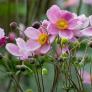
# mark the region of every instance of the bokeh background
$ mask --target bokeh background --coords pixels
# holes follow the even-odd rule
[[[14,21],[20,24],[24,27],[31,26],[34,21],[40,21],[46,18],[46,12],[49,7],[54,4],[60,5],[61,9],[65,9],[73,12],[81,14],[86,14],[84,15],[88,16],[92,14],[92,0],[82,0],[82,2],[80,6],[81,9],[78,11],[79,2],[81,1],[77,0],[0,0],[0,27],[4,28],[4,29],[7,34],[11,31],[10,27],[10,23]],[[8,71],[6,74],[6,71],[2,65],[0,63],[0,92],[13,92],[14,87],[11,83],[12,86],[10,86],[12,90],[10,91],[8,91],[8,90],[11,80],[8,76]],[[26,71],[24,74],[25,75],[20,80],[20,82],[24,90],[30,89],[29,88],[33,90],[33,92],[37,92],[37,88],[35,83],[34,76],[30,74],[31,75],[26,75]],[[44,82],[45,88],[45,92],[49,92],[52,82],[54,74],[53,72],[54,69],[52,64],[47,64],[43,67],[47,68],[48,72],[48,74],[46,75],[44,75]],[[84,50],[86,45],[86,41],[81,47],[80,51],[78,52],[78,56],[82,56]],[[90,47],[87,53],[90,58],[92,54],[92,51]],[[58,89],[60,89],[56,92],[62,92],[59,90],[64,89],[61,86],[62,84],[59,84]],[[89,70],[89,65],[87,64],[85,68],[88,72]],[[90,87],[86,85],[85,88]],[[89,90],[88,92],[92,92],[92,91]],[[14,58],[13,56],[12,61]],[[48,61],[48,59],[45,60]],[[61,91],[64,92],[64,90]],[[1,52],[1,47],[0,50]]]

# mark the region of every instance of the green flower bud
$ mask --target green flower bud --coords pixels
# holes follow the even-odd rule
[[[42,75],[47,75],[48,74],[48,70],[45,68],[43,68],[42,71]]]
[[[33,92],[32,89],[28,89],[24,92]]]
[[[69,40],[68,39],[63,37],[61,41],[62,44],[64,44],[68,43]]]
[[[80,47],[80,45],[79,41],[75,41],[77,42],[73,42],[72,45],[72,46],[78,48],[76,47]]]
[[[62,53],[64,54],[61,54],[60,58],[65,59],[69,56],[68,55],[67,53]]]

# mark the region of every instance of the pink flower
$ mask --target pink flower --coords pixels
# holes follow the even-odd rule
[[[79,0],[68,0],[64,2],[64,7],[66,7],[77,6],[79,2]]]
[[[32,55],[32,54],[29,49],[26,42],[21,38],[17,38],[16,40],[16,44],[11,43],[7,43],[6,46],[7,51],[11,54],[18,57],[22,60],[28,59],[28,56]]]
[[[83,83],[87,84],[91,84],[92,76],[92,75],[89,75],[91,74],[86,71],[82,71],[80,72],[79,70],[79,73],[82,79],[83,79]]]
[[[92,0],[83,0],[83,2],[87,4],[92,5]]]
[[[92,15],[90,16],[89,17],[90,27],[84,28],[86,29],[81,30],[82,36],[84,36],[88,37],[92,36]],[[86,23],[87,23],[87,22],[86,21]]]
[[[6,43],[6,39],[4,30],[1,28],[0,29],[0,47],[4,46]]]
[[[40,28],[38,29],[36,29],[32,27],[28,27],[25,31],[26,32],[24,32],[27,37],[30,38],[28,41],[31,51],[36,51],[40,53],[40,54],[44,54],[48,52],[51,48],[51,43],[54,41],[55,37],[56,36],[50,36],[52,35],[48,34],[47,29],[46,29],[48,21],[45,20],[42,24]]]
[[[74,14],[67,11],[61,10],[60,9],[58,6],[54,5],[49,9],[48,8],[47,14],[48,20],[49,18],[50,24],[48,26],[48,30],[50,34],[55,35],[60,34],[58,35],[62,38],[63,37],[70,39],[74,36],[73,30],[76,30],[81,23],[81,21],[80,21],[76,18]]]

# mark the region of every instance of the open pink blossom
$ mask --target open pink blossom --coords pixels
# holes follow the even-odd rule
[[[4,29],[0,28],[0,47],[4,46],[6,43],[6,39]]]
[[[82,36],[90,37],[91,36],[92,38],[92,15],[90,16],[89,17],[90,26],[82,30],[81,29]]]
[[[50,24],[48,26],[48,30],[50,34],[57,35],[58,33],[61,38],[64,37],[70,39],[74,36],[74,35],[73,31],[77,29],[81,23],[82,22],[78,20],[80,19],[77,19],[73,13],[67,11],[61,10],[60,9],[57,5],[53,5],[49,10],[48,8],[47,14],[48,20],[49,18]]]
[[[21,38],[17,38],[16,40],[16,44],[11,43],[7,43],[6,46],[6,50],[11,54],[18,57],[23,60],[28,59],[28,56],[32,55],[28,47],[26,42]]]
[[[92,76],[92,75],[89,75],[91,74],[86,71],[82,71],[80,72],[79,70],[79,73],[83,81],[83,83],[87,84],[91,84]]]
[[[30,49],[32,50],[30,51],[37,51],[38,53],[38,50],[40,54],[44,54],[48,52],[51,48],[51,46],[50,46],[53,41],[54,41],[55,37],[53,34],[53,36],[49,34],[48,33],[46,28],[47,26],[48,21],[45,20],[45,22],[44,20],[40,28],[38,29],[36,29],[32,27],[28,27],[25,31],[25,33],[24,31],[25,35],[30,39],[28,41]]]

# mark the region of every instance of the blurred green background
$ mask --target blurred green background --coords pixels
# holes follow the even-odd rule
[[[9,26],[11,22],[15,21],[19,24],[21,23],[27,27],[27,26],[31,26],[32,24],[32,22],[36,21],[40,21],[44,19],[45,17],[46,19],[46,12],[49,7],[54,4],[56,4],[60,6],[62,10],[63,9],[67,9],[68,10],[76,13],[77,12],[78,4],[77,6],[65,7],[64,6],[64,2],[68,1],[66,0],[0,0],[0,27],[4,28],[6,32],[7,33],[11,31]],[[13,92],[12,90],[14,89],[12,84],[12,86],[11,91],[6,91],[9,89],[7,89],[9,85],[10,81],[10,79],[6,73],[5,70],[1,64],[0,69],[0,92]],[[24,78],[21,78],[20,82],[24,90],[29,89],[29,88],[33,90],[33,92],[37,92],[37,88],[35,83],[34,76],[32,75],[28,75],[24,74],[26,75],[22,77]],[[44,82],[45,88],[45,92],[49,92],[50,91],[50,87],[51,87],[54,74],[53,71],[54,69],[52,64],[47,64],[43,66],[46,67],[48,71],[48,75],[44,75]],[[83,3],[81,6],[80,14],[82,14],[82,13],[87,15],[88,17],[91,13],[92,15],[92,6],[91,4],[87,4]],[[85,42],[81,47],[80,52],[79,50],[78,56],[82,56],[83,52],[84,54],[83,49],[84,51],[86,44],[85,46]],[[92,54],[92,49],[91,51],[90,47],[87,53],[90,58]],[[58,89],[58,91],[56,92],[62,92],[59,90],[64,89],[61,86],[62,84],[59,84]],[[84,68],[89,71],[89,67],[88,65]],[[86,87],[90,87],[86,85],[85,87]],[[2,50],[0,47],[0,51]],[[88,91],[88,92],[92,92],[92,91]],[[14,60],[14,56],[13,59],[11,60]],[[85,89],[89,90],[87,88]],[[64,90],[61,91],[64,92]],[[16,60],[15,61],[16,63]],[[47,61],[48,63],[48,60]]]

